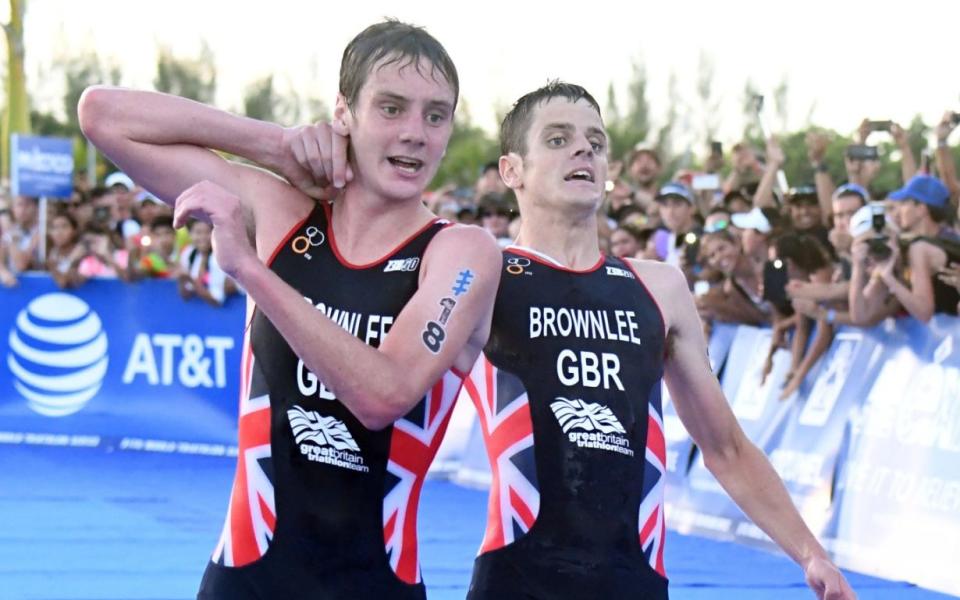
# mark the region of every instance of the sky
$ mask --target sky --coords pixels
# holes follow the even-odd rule
[[[485,0],[481,2],[356,0],[352,2],[177,0],[28,0],[26,23],[27,74],[30,93],[47,107],[58,108],[63,87],[50,68],[56,58],[93,50],[104,59],[121,66],[125,85],[149,89],[155,73],[157,47],[166,46],[179,56],[195,57],[205,39],[216,56],[218,79],[217,105],[227,109],[241,107],[244,87],[272,72],[278,85],[333,102],[336,93],[340,55],[345,44],[363,28],[387,15],[424,26],[444,44],[459,69],[462,96],[475,123],[494,132],[496,110],[554,77],[584,85],[604,106],[609,83],[622,95],[635,61],[644,65],[649,79],[647,94],[656,126],[669,108],[668,81],[675,74],[681,99],[677,112],[693,131],[703,131],[709,119],[719,128],[719,138],[731,144],[743,129],[742,96],[748,78],[769,98],[780,81],[789,83],[788,129],[803,127],[808,121],[848,133],[865,117],[909,122],[917,112],[934,124],[947,109],[960,111],[960,80],[957,76],[959,2],[915,0],[909,2],[820,0],[802,2],[674,0],[654,3],[638,0],[565,1]],[[714,65],[713,95],[719,99],[719,111],[704,111],[695,91],[701,56]],[[3,3],[0,18],[6,19],[9,8]]]

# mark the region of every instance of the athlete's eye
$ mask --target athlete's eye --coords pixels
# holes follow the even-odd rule
[[[443,123],[446,119],[446,115],[442,113],[431,113],[427,115],[427,120],[429,124],[434,125],[438,125]]]
[[[398,115],[400,111],[399,107],[392,105],[387,104],[382,106],[381,109],[384,114],[388,116],[394,116]]]
[[[547,142],[548,145],[554,147],[562,147],[565,143],[566,139],[562,136],[555,136],[548,139]]]

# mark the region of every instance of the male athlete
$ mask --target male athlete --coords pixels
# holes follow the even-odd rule
[[[500,175],[518,198],[523,221],[516,243],[505,250],[490,339],[464,386],[477,407],[493,472],[487,529],[475,567],[468,597],[473,600],[634,598],[648,600],[668,598],[663,555],[664,534],[663,483],[665,455],[660,394],[660,378],[665,378],[683,423],[702,450],[705,463],[740,507],[804,569],[807,582],[820,598],[852,599],[855,595],[801,519],[768,459],[744,436],[710,368],[698,314],[681,271],[661,263],[605,257],[599,252],[596,216],[607,173],[607,140],[598,104],[582,87],[556,82],[520,98],[501,125]]]
[[[223,533],[201,582],[199,597],[223,599],[271,598],[425,598],[417,556],[416,515],[422,481],[443,435],[464,372],[470,368],[486,340],[501,259],[494,240],[479,228],[448,226],[423,207],[420,196],[435,173],[450,136],[458,93],[458,73],[443,47],[422,29],[389,20],[364,30],[346,47],[341,64],[340,88],[332,125],[291,130],[235,116],[178,97],[98,87],[86,91],[78,107],[84,133],[127,174],[168,203],[175,203],[178,225],[193,217],[212,223],[215,253],[220,266],[244,288],[255,305],[243,349],[237,472]],[[286,178],[224,160],[209,149],[229,152],[269,167]],[[333,202],[316,203],[303,190],[315,192],[330,185],[341,190]],[[347,154],[352,158],[334,165],[321,157]],[[255,249],[247,237],[252,228]]]

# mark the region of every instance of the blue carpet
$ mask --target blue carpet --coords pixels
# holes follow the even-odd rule
[[[139,600],[182,599],[194,597],[199,580],[222,526],[234,465],[233,459],[42,447],[0,446],[0,515],[4,516],[0,537],[0,597],[4,600]],[[672,534],[668,534],[666,557],[672,600],[809,600],[814,595],[805,588],[800,570],[785,558],[737,545]],[[428,482],[423,496],[420,527],[423,570],[430,600],[463,599],[469,579],[472,562],[481,539],[486,509],[486,494],[441,482]],[[862,600],[937,600],[951,597],[900,583],[849,573],[848,577]]]

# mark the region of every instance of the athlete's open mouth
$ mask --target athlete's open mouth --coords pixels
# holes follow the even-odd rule
[[[584,181],[594,182],[594,175],[591,169],[585,169],[581,168],[571,172],[564,178],[566,182],[567,181],[577,180]]]
[[[388,161],[394,166],[404,171],[412,174],[417,172],[424,165],[423,161],[407,157],[395,156],[397,157],[388,157]]]

